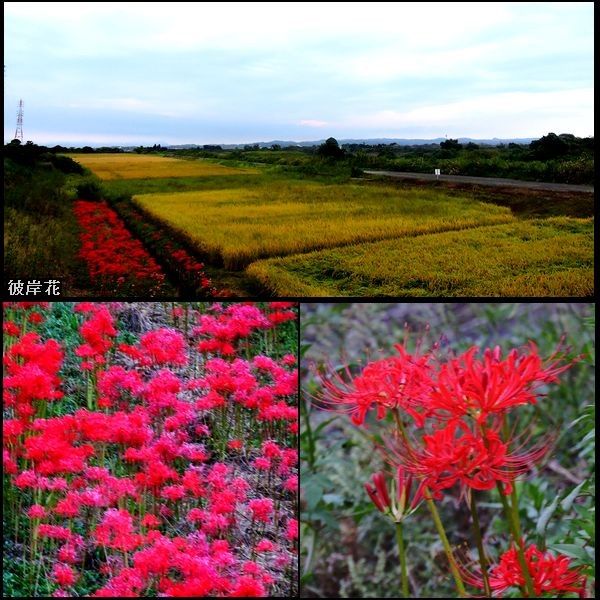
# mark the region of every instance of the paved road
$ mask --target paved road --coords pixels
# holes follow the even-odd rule
[[[472,184],[496,187],[512,187],[528,189],[551,191],[581,192],[594,193],[594,186],[555,183],[533,182],[510,179],[467,176],[449,175],[441,175],[437,179],[434,174],[371,170],[365,170],[364,173],[372,175],[376,175],[393,177],[401,179],[414,179],[432,181],[438,180],[442,182],[472,183]]]

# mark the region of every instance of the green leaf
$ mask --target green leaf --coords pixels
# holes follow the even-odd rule
[[[579,484],[562,500],[561,505],[562,509],[566,512],[570,510],[581,489],[587,481],[585,480]]]
[[[575,447],[574,449],[576,449],[584,445],[589,441],[596,438],[595,437],[595,429],[592,429],[585,435]]]
[[[542,510],[538,519],[536,526],[536,533],[540,536],[544,536],[548,522],[556,510],[557,506],[558,506],[559,496],[555,496],[555,497],[551,504]]]
[[[590,557],[584,547],[573,544],[553,544],[549,546],[549,547],[559,553],[569,557],[578,559],[584,562],[590,562]]]
[[[306,501],[308,511],[312,512],[323,497],[324,490],[328,482],[320,473],[303,478],[302,487]]]
[[[324,421],[317,426],[314,430],[313,435],[316,437],[319,432],[325,427],[332,422],[338,418],[338,416],[337,415],[333,417]]]
[[[313,345],[308,343],[303,343],[300,347],[300,357],[302,358],[311,347]]]
[[[315,521],[319,521],[330,528],[335,531],[339,529],[339,524],[335,517],[331,513],[330,511],[324,510],[320,510],[312,514]]]
[[[342,495],[333,493],[323,494],[323,500],[326,504],[330,504],[336,506],[338,506],[343,505],[344,501]]]

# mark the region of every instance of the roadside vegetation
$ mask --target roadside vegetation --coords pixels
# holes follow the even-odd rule
[[[72,208],[76,182],[82,179],[84,171],[80,165],[69,158],[51,153],[48,149],[30,144],[23,145],[12,143],[4,147],[4,280],[37,280],[60,279],[63,289],[83,289],[89,286],[84,265],[77,255],[78,241],[78,226]]]

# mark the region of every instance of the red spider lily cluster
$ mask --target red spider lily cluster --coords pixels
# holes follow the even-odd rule
[[[457,489],[460,498],[471,504],[475,493],[497,488],[506,507],[511,508],[505,496],[511,496],[515,508],[514,485],[516,478],[527,473],[546,455],[550,447],[551,437],[530,443],[530,436],[520,429],[519,415],[512,413],[521,406],[538,403],[543,387],[558,382],[560,375],[572,365],[559,350],[547,360],[543,360],[532,342],[526,349],[513,349],[505,356],[499,347],[480,350],[474,346],[462,354],[441,359],[435,347],[431,352],[410,354],[403,345],[396,345],[397,355],[370,362],[355,376],[348,369],[321,375],[322,395],[314,400],[323,408],[350,415],[354,425],[365,426],[371,410],[379,421],[393,416],[394,428],[390,435],[383,434],[384,445],[378,448],[395,471],[389,492],[385,473],[375,473],[365,489],[376,508],[389,517],[401,528],[403,520],[415,511],[422,501],[427,501],[435,521],[439,521],[434,501]],[[501,594],[514,585],[538,593],[581,591],[585,585],[583,577],[566,556],[556,557],[531,545],[526,549],[515,520],[512,532],[515,545],[503,555],[498,565],[492,567],[485,582],[487,593]],[[456,579],[460,579],[459,568],[451,553],[445,534],[440,532]],[[465,581],[483,589],[482,578],[466,571]],[[456,588],[463,593],[460,580]]]
[[[117,214],[104,201],[98,202],[79,200],[74,203],[74,212],[81,230],[81,244],[80,255],[86,262],[92,283],[101,290],[114,292],[125,291],[135,291],[140,289],[140,282],[145,282],[143,289],[153,296],[161,291],[165,283],[165,276],[160,267],[137,239],[133,238]]]
[[[550,551],[540,551],[534,543],[526,548],[524,553],[528,570],[531,576],[536,597],[540,597],[546,593],[561,594],[569,592],[583,594],[585,587],[585,580],[578,569],[572,567],[570,559],[564,556],[554,557]],[[525,582],[518,558],[516,548],[513,546],[501,556],[497,564],[492,566],[489,573],[489,584],[492,591],[498,596],[513,587],[522,587]],[[475,574],[465,571],[464,575],[465,581],[476,587],[484,590],[484,583],[481,574]]]
[[[211,282],[204,271],[205,267],[203,263],[198,261],[188,253],[185,249],[175,247],[173,243],[167,242],[164,247],[169,254],[170,262],[178,273],[180,278],[185,281],[187,285],[205,294],[214,295],[216,291],[211,286]]]
[[[469,489],[489,490],[501,483],[505,494],[511,493],[513,481],[543,455],[547,445],[539,445],[528,451],[509,451],[509,439],[503,440],[503,429],[508,413],[517,406],[536,403],[536,391],[544,384],[557,382],[559,374],[569,368],[570,364],[563,364],[556,356],[543,363],[534,344],[523,351],[513,350],[504,359],[499,347],[485,350],[481,358],[477,358],[479,350],[475,347],[440,364],[433,354],[413,355],[398,344],[398,355],[369,363],[358,377],[336,375],[324,380],[324,395],[321,401],[324,407],[350,413],[355,424],[362,425],[369,410],[375,410],[379,420],[391,411],[402,422],[410,421],[419,435],[410,437],[402,425],[388,445],[391,460],[419,478],[420,484],[439,499],[442,491],[458,483],[465,494]]]
[[[210,305],[202,315],[187,304],[175,307],[197,325],[185,334],[165,312],[163,325],[141,334],[135,343],[119,343],[121,305],[83,302],[74,307],[81,342],[73,349],[64,348],[60,340],[46,339],[40,334],[47,303],[5,303],[3,464],[5,473],[5,510],[15,539],[26,549],[30,595],[35,596],[45,580],[55,596],[76,596],[87,569],[99,574],[101,581],[92,597],[193,596],[243,597],[293,594],[295,590],[298,528],[295,518],[298,491],[296,434],[298,429],[296,356],[282,353],[277,346],[279,323],[297,318],[292,303]],[[63,369],[67,361],[77,361],[81,376],[66,389]],[[219,345],[208,344],[218,323]]]
[[[180,242],[180,233],[169,228],[145,211],[128,201],[121,201],[113,204],[114,209],[132,231],[138,236],[157,258],[169,274],[178,284],[181,288],[196,297],[227,297],[234,295],[228,290],[215,288],[206,273],[204,263],[196,259],[189,250],[190,244]]]

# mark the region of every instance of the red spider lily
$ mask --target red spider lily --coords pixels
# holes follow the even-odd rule
[[[479,349],[474,346],[464,353],[442,365],[437,375],[436,384],[428,399],[428,407],[433,411],[456,417],[468,415],[474,416],[481,424],[491,415],[507,411],[519,405],[536,402],[536,392],[541,385],[558,381],[557,375],[569,368],[573,363],[561,364],[560,359],[555,359],[556,353],[544,364],[538,353],[536,345],[531,343],[527,351],[519,352],[514,348],[504,360],[499,346],[492,349],[486,349],[481,360],[476,358]]]
[[[216,315],[201,315],[199,319],[199,326],[194,329],[193,334],[201,336],[208,336],[209,339],[202,339],[197,348],[202,352],[218,352],[226,356],[233,355],[235,351],[235,346],[238,340],[250,336],[252,332],[258,329],[267,329],[271,327],[271,323],[258,307],[245,304],[233,304],[219,312],[217,305],[215,309]]]
[[[40,519],[44,518],[47,514],[46,509],[42,506],[38,504],[33,504],[27,512],[27,516],[32,519]]]
[[[45,320],[43,315],[39,313],[35,312],[32,312],[28,315],[27,320],[32,324],[39,324],[43,322]]]
[[[21,328],[15,323],[11,321],[7,321],[3,323],[3,331],[7,336],[14,337],[18,337],[21,333]]]
[[[61,565],[55,582],[70,587],[69,568],[101,546],[99,571],[105,576],[105,585],[90,595],[98,597],[139,596],[150,590],[161,595],[195,595],[221,596],[267,594],[276,581],[281,581],[296,549],[297,523],[273,519],[276,497],[279,506],[297,492],[298,453],[288,432],[297,424],[295,359],[247,358],[203,359],[180,332],[163,328],[145,334],[126,357],[113,347],[118,327],[117,304],[80,303],[76,311],[85,315],[80,331],[84,340],[78,351],[93,372],[86,379],[104,412],[81,408],[73,414],[33,419],[40,406],[36,395],[16,386],[6,389],[3,460],[12,491],[40,502],[32,507],[22,506],[15,513],[28,515],[37,531],[38,549]],[[55,341],[43,342],[33,334],[23,340],[11,339],[5,359],[8,378],[30,363],[48,371],[47,391],[59,393],[63,351]],[[238,347],[246,354],[252,347],[239,343],[258,330],[271,327],[265,312],[252,303],[238,306],[213,305],[211,310],[237,353]],[[245,427],[261,432],[254,447],[260,447],[260,459],[270,461],[270,483],[257,481],[251,469],[239,470],[239,450],[252,457]],[[222,538],[236,539],[238,522],[253,519],[264,540],[247,549],[261,552],[260,564],[245,560],[245,550]],[[229,419],[240,413],[240,424],[210,450],[222,415]],[[193,385],[188,377],[191,367],[174,372],[164,366],[186,366],[198,361],[199,378]],[[206,397],[220,398],[217,409],[195,406]],[[223,461],[206,464],[214,449],[225,454]],[[224,449],[232,434],[237,437],[231,454]],[[29,406],[30,414],[16,412],[19,405]],[[69,595],[63,588],[52,592],[53,596]],[[70,531],[84,529],[85,538]],[[268,556],[278,548],[277,560]],[[105,367],[108,361],[121,363]]]
[[[585,585],[586,579],[582,573],[582,567],[571,567],[571,559],[563,555],[555,556],[548,551],[540,551],[534,543],[525,548],[525,558],[530,576],[533,582],[536,597],[540,597],[544,594],[560,595],[571,592],[580,593],[585,592]],[[489,568],[489,582],[491,590],[497,595],[502,594],[512,587],[520,588],[524,585],[525,579],[518,558],[516,548],[513,546],[502,555],[497,563]],[[468,571],[464,566],[461,570],[465,582],[484,590],[484,584],[482,575]]]
[[[237,584],[230,594],[231,597],[263,597],[265,594],[265,587],[261,582],[249,576],[241,576],[238,581]]]
[[[140,535],[134,533],[132,516],[125,510],[109,509],[105,514],[103,520],[96,528],[94,534],[95,541],[98,545],[123,551],[129,551],[134,549],[139,546],[142,540]]]
[[[80,326],[80,333],[83,338],[85,343],[79,346],[75,351],[78,356],[89,360],[98,364],[104,363],[104,355],[109,351],[112,346],[112,340],[117,334],[114,324],[114,319],[107,307],[103,307],[94,311],[86,321]]]
[[[432,385],[428,355],[416,356],[408,354],[401,345],[396,345],[399,356],[382,359],[368,363],[359,375],[354,377],[346,370],[345,377],[336,372],[328,378],[322,378],[323,396],[316,401],[325,408],[350,414],[355,425],[362,425],[368,411],[374,406],[377,411],[377,419],[383,419],[388,409],[400,409],[412,417],[418,427],[423,425],[424,415],[423,411],[425,400],[431,392]]]
[[[133,238],[116,213],[104,202],[94,202],[79,200],[74,203],[74,211],[81,230],[81,246],[80,255],[87,263],[91,279],[105,289],[114,289],[130,281],[130,286],[140,280],[149,280],[159,289],[166,277],[159,266],[144,248],[140,241]]]
[[[233,439],[228,441],[227,445],[228,449],[238,451],[242,449],[244,444],[242,440],[238,439]]]
[[[63,392],[59,390],[61,381],[58,375],[64,356],[59,344],[54,339],[41,343],[39,335],[30,331],[9,348],[4,360],[7,375],[4,379],[4,386],[6,390],[4,396],[4,405],[13,407],[17,416],[26,422],[35,414],[34,402],[41,400],[46,401],[55,401],[63,397]]]
[[[299,480],[297,475],[292,475],[285,481],[283,486],[285,490],[292,492],[297,492],[299,483]]]
[[[423,498],[421,486],[417,489],[415,495],[410,499],[413,481],[412,475],[408,474],[400,467],[396,471],[396,478],[392,480],[391,491],[389,494],[385,475],[380,472],[372,475],[373,486],[366,482],[364,486],[371,500],[379,511],[392,517],[394,521],[399,522],[414,512],[418,507]]]
[[[439,499],[443,490],[451,487],[457,483],[461,484],[461,493],[465,494],[469,488],[477,490],[489,490],[501,483],[507,495],[512,491],[512,484],[517,476],[528,471],[548,450],[548,444],[539,444],[529,451],[521,454],[509,453],[508,444],[503,442],[497,431],[488,429],[476,434],[472,432],[464,422],[455,420],[444,424],[431,434],[422,435],[422,446],[411,443],[402,436],[397,436],[388,446],[391,461],[400,465],[421,480],[423,487],[431,490],[434,498]]]
[[[147,333],[142,336],[140,340],[140,351],[147,361],[149,360],[148,364],[162,365],[166,364],[183,365],[187,364],[186,346],[184,338],[180,332],[166,328],[161,328]]]
[[[111,404],[122,396],[124,392],[129,392],[132,396],[136,396],[140,394],[144,387],[140,374],[136,371],[127,370],[120,366],[112,366],[107,369],[99,373],[97,384],[99,393],[110,401]]]
[[[75,582],[76,578],[76,574],[70,566],[65,564],[56,563],[53,568],[52,575],[56,582],[62,587],[68,587],[72,586]]]
[[[60,526],[51,525],[47,524],[41,524],[38,529],[39,537],[47,537],[52,539],[56,539],[65,541],[71,539],[73,535],[70,529]]]
[[[298,521],[295,519],[289,519],[287,524],[286,531],[286,536],[289,540],[293,540],[298,539]]]
[[[271,540],[266,539],[262,539],[257,543],[256,547],[256,551],[259,552],[271,552],[275,551],[277,547],[276,546]]]
[[[78,545],[73,542],[73,540],[70,540],[62,546],[59,550],[57,555],[59,560],[64,563],[75,564],[81,560],[80,552],[80,548],[81,544]]]
[[[297,304],[292,302],[270,302],[269,307],[272,312],[267,313],[267,317],[272,324],[275,325],[291,320],[295,319],[297,315],[295,311],[291,309]]]
[[[24,457],[32,462],[35,466],[36,472],[42,475],[52,475],[60,473],[76,473],[84,470],[88,458],[94,454],[94,449],[90,444],[76,445],[77,435],[73,417],[69,415],[63,417],[45,421],[39,420],[35,422],[34,428],[42,433],[38,435],[33,435],[27,438],[24,443]]]

